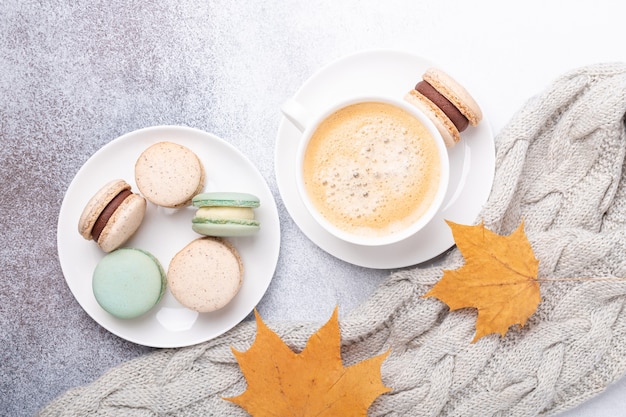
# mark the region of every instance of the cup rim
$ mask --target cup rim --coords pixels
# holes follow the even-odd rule
[[[400,242],[414,235],[426,226],[440,210],[447,192],[449,184],[449,155],[442,136],[431,120],[418,108],[405,101],[394,97],[375,95],[365,95],[342,100],[329,107],[319,114],[313,117],[302,133],[299,140],[296,163],[296,182],[299,195],[308,212],[321,227],[335,237],[343,241],[360,246],[384,246]],[[376,102],[389,104],[401,108],[416,117],[422,122],[436,142],[439,155],[441,174],[438,188],[432,203],[423,215],[409,226],[399,231],[379,236],[366,236],[353,234],[336,226],[326,219],[317,209],[311,200],[306,190],[304,183],[302,168],[305,151],[310,139],[320,123],[333,113],[345,107],[363,102]]]

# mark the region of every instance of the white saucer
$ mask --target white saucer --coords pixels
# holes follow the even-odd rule
[[[232,328],[250,313],[266,292],[275,271],[280,248],[280,226],[277,208],[271,192],[257,168],[233,146],[209,133],[181,126],[159,126],[139,130],[126,134],[112,141],[99,150],[81,167],[66,192],[59,215],[57,234],[59,259],[68,286],[83,309],[101,326],[122,338],[138,344],[154,347],[180,347],[196,344],[218,336]],[[240,291],[228,305],[217,312],[199,314],[181,306],[167,290],[157,306],[140,318],[129,320],[118,319],[105,312],[96,302],[91,286],[93,270],[104,254],[94,242],[83,239],[78,232],[78,220],[86,203],[99,188],[111,179],[122,178],[130,184],[134,192],[138,192],[134,179],[134,163],[144,149],[158,141],[170,141],[184,145],[194,151],[203,163],[206,173],[205,191],[237,191],[253,193],[260,198],[261,206],[254,211],[261,224],[260,232],[254,236],[229,239],[240,253],[245,269],[243,284]],[[147,211],[139,231],[123,246],[140,248],[150,252],[157,257],[166,271],[173,256],[192,240],[201,236],[192,231],[191,222],[195,209],[191,207],[177,210],[159,208],[148,202]]]
[[[443,253],[455,244],[446,220],[467,224],[474,222],[490,193],[495,170],[495,148],[493,134],[486,118],[476,127],[470,127],[463,133],[461,142],[449,151],[450,163],[450,186],[441,210],[427,227],[403,242],[380,247],[359,246],[342,241],[322,229],[307,211],[299,196],[295,179],[294,164],[301,132],[283,117],[279,126],[275,150],[275,173],[280,194],[288,211],[298,226],[308,238],[328,253],[344,261],[364,267],[382,269],[400,268],[425,262]],[[424,71],[433,64],[418,56],[398,51],[375,50],[363,52],[348,56],[323,67],[304,83],[293,98],[315,114],[323,112],[329,105],[356,95],[383,95],[401,98],[419,82]]]

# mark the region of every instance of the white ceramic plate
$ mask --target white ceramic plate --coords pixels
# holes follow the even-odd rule
[[[142,129],[121,136],[97,151],[81,168],[69,186],[62,204],[58,222],[57,239],[60,263],[68,286],[84,310],[103,327],[122,338],[138,344],[154,347],[182,347],[206,341],[228,331],[247,316],[261,299],[268,287],[275,271],[280,245],[280,226],[276,204],[266,182],[254,165],[234,147],[216,136],[196,129],[176,126],[160,126]],[[124,178],[138,192],[134,179],[134,164],[139,155],[149,146],[160,141],[172,141],[188,147],[198,155],[206,170],[206,191],[239,191],[253,193],[260,198],[261,206],[254,210],[262,228],[256,236],[229,239],[239,251],[245,268],[244,280],[240,291],[228,305],[217,312],[198,314],[181,306],[167,290],[157,306],[140,318],[129,320],[118,319],[105,312],[96,302],[91,289],[92,274],[97,262],[105,255],[94,242],[83,239],[77,229],[78,220],[85,204],[99,188],[111,179]],[[158,258],[166,271],[172,257],[190,241],[201,236],[191,230],[191,219],[195,210],[191,207],[178,210],[159,208],[148,202],[147,211],[140,229],[124,246],[148,250]]]
[[[295,179],[295,163],[300,131],[283,117],[277,135],[275,153],[275,173],[280,194],[288,211],[298,226],[309,239],[333,256],[353,264],[370,268],[387,269],[410,266],[427,261],[443,253],[454,245],[453,237],[445,220],[466,224],[473,223],[490,194],[495,168],[495,150],[493,134],[486,118],[476,127],[470,127],[463,133],[461,142],[449,151],[450,163],[450,186],[441,209],[429,225],[414,236],[402,242],[380,247],[360,246],[341,241],[321,228],[307,211],[299,196]],[[401,98],[419,82],[424,70],[434,64],[418,56],[400,51],[375,50],[363,52],[348,56],[322,68],[306,81],[293,98],[314,114],[322,113],[327,107],[339,101],[358,95],[381,95]]]

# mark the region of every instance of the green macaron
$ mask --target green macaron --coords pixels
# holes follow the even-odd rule
[[[134,248],[120,248],[109,253],[100,260],[94,271],[92,279],[92,289],[97,302],[104,310],[116,317],[123,319],[130,319],[138,317],[144,314],[154,307],[162,297],[166,287],[166,275],[160,263],[153,255],[146,251]]]
[[[254,209],[260,206],[260,201],[258,197],[249,193],[233,192],[208,192],[194,196],[191,203],[198,208],[192,220],[192,229],[201,235],[220,237],[228,237],[249,236],[258,232],[261,224],[255,218]]]

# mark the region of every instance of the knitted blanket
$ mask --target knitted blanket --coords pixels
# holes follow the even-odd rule
[[[477,220],[499,234],[510,234],[524,219],[526,232],[540,264],[540,278],[586,278],[541,283],[542,301],[524,328],[512,327],[504,337],[489,335],[472,344],[476,312],[469,309],[450,312],[444,304],[433,298],[420,298],[442,276],[442,269],[457,269],[464,262],[458,250],[452,250],[437,267],[407,269],[391,274],[368,300],[340,321],[344,364],[349,365],[392,348],[382,367],[383,382],[394,390],[378,398],[368,412],[372,416],[518,416],[553,415],[576,405],[599,392],[626,372],[626,280],[598,278],[626,277],[626,177],[623,170],[625,152],[626,64],[603,64],[578,69],[560,77],[542,93],[528,101],[496,138],[496,174],[491,196]],[[68,391],[40,411],[40,416],[246,416],[244,409],[221,399],[242,393],[247,386],[229,347],[246,351],[255,339],[256,325],[245,321],[224,335],[203,344],[180,349],[162,350],[117,366],[91,384]],[[303,348],[309,336],[319,328],[321,323],[268,323],[295,351]]]

